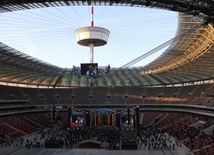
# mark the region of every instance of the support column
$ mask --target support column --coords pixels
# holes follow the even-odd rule
[[[127,115],[128,119],[127,117],[128,121],[128,125],[130,125],[130,109],[127,109]]]
[[[53,106],[52,113],[52,123],[53,121],[52,125],[53,125],[56,123],[56,108],[57,107]],[[52,127],[53,127],[53,126],[52,126]]]
[[[68,107],[68,128],[72,127],[71,126],[71,121],[70,117],[71,117],[70,113],[71,109],[72,108]]]
[[[94,61],[94,44],[92,42],[90,45],[90,63],[93,63]]]
[[[135,126],[138,130],[139,126],[139,109],[138,105],[135,109],[136,121],[136,126]]]

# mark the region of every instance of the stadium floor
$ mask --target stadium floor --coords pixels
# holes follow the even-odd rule
[[[24,147],[0,147],[0,155],[72,155],[70,154],[75,155],[187,155],[188,153],[183,148],[179,147],[174,150],[115,150],[95,149],[76,149],[78,148],[70,149],[64,149],[36,148],[28,149]]]

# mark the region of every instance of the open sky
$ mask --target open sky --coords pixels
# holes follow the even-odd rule
[[[60,67],[67,68],[72,68],[73,66],[80,66],[81,63],[89,63],[90,61],[89,48],[78,45],[75,38],[74,31],[79,28],[87,26],[90,26],[90,20],[91,16],[90,11],[90,6],[67,6],[65,7],[59,7],[35,9],[0,14],[0,42],[1,42],[22,52],[41,60]],[[106,28],[110,31],[110,34],[107,45],[100,47],[96,47],[94,50],[94,62],[101,66],[120,67],[169,40],[175,36],[177,27],[177,19],[178,13],[164,10],[139,7],[94,6],[94,20],[95,26]],[[133,65],[136,66],[143,66],[153,60],[162,53],[166,49],[163,49],[155,54]]]

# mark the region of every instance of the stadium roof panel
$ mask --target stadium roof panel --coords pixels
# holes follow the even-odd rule
[[[111,5],[120,6],[132,6],[147,7],[163,9],[179,12],[182,12],[188,14],[196,15],[200,13],[210,17],[214,17],[214,13],[213,9],[214,5],[212,1],[196,0],[198,1],[192,0],[187,0],[185,1],[177,0],[132,0],[128,1],[118,0],[113,1],[111,0],[97,0],[92,2],[95,5],[108,5],[113,6]],[[90,0],[59,0],[36,0],[38,1],[32,0],[7,0],[3,1],[0,1],[0,13],[4,13],[5,12],[22,10],[27,9],[41,8],[48,7],[66,6],[77,5],[91,5],[92,1]]]

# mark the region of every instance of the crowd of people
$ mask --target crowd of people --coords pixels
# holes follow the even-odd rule
[[[107,149],[118,149],[119,144],[120,142],[120,138],[121,134],[119,129],[115,127],[105,127],[99,126],[101,127],[87,127],[79,129],[72,129],[68,130],[68,131],[65,138],[68,142],[69,140],[72,145],[72,147],[78,145],[78,143],[87,140],[95,140],[99,141],[102,146]],[[107,145],[102,145],[105,144]]]
[[[45,147],[47,142],[60,142],[60,148],[69,149],[75,148],[79,147],[81,142],[91,140],[91,141],[95,140],[99,142],[100,146],[105,149],[116,150],[122,149],[122,145],[128,144],[135,144],[138,149],[146,149],[150,150],[152,149],[156,150],[161,149],[175,149],[177,143],[171,139],[170,135],[157,129],[153,127],[145,127],[138,129],[126,129],[114,127],[100,126],[95,127],[88,127],[77,129],[63,129],[58,127],[42,129],[37,132],[31,134],[27,136],[19,138],[15,140],[11,139],[2,145],[5,146],[27,147],[28,149],[33,148]]]
[[[164,149],[171,149],[175,150],[175,149],[178,145],[177,139],[176,141],[169,133],[168,133],[157,128],[151,127],[144,127],[143,129],[139,131],[139,140],[140,148],[145,148],[157,150]]]

